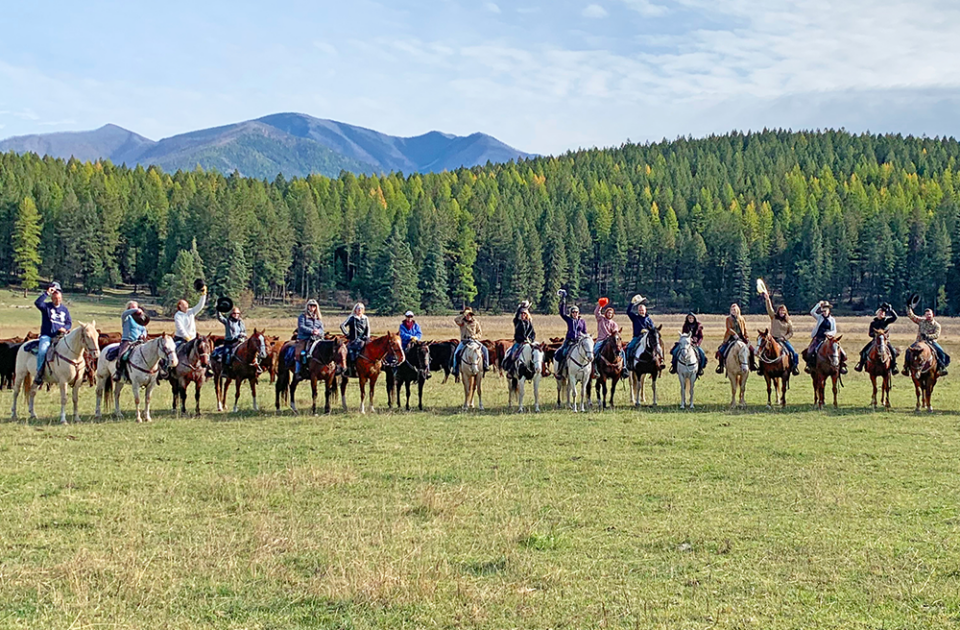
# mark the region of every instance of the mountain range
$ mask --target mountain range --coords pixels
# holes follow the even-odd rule
[[[315,173],[335,177],[343,170],[359,173],[402,172],[434,172],[532,157],[486,134],[476,133],[464,137],[433,131],[415,137],[399,137],[356,126],[297,113],[279,113],[244,122],[190,132],[155,141],[113,124],[90,131],[41,134],[12,137],[0,142],[0,152],[34,153],[67,159],[72,156],[81,160],[109,159],[116,164],[156,165],[167,171],[192,170],[198,166],[228,174],[237,171],[243,176],[272,179],[279,174],[289,177]]]

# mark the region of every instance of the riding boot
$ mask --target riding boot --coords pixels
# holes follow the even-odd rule
[[[125,367],[125,361],[122,359],[118,359],[115,372],[112,378],[113,382],[119,383],[123,378]]]
[[[45,373],[45,361],[44,364],[40,366],[36,374],[35,381],[37,384],[41,384],[43,382],[43,378]]]
[[[718,365],[716,369],[716,373],[718,374],[722,374],[724,370],[724,358],[718,354],[717,357]]]
[[[798,364],[794,363],[792,366],[792,375],[797,376],[801,373],[800,372]]]
[[[676,374],[677,372],[677,360],[676,356],[672,356],[671,366],[668,373],[672,374]]]
[[[749,363],[749,367],[750,371],[757,372],[758,370],[756,362],[756,358],[754,348],[750,347]]]
[[[841,351],[839,370],[839,374],[848,374],[847,363],[847,358],[845,354]]]

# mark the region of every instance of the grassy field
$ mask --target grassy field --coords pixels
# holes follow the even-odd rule
[[[486,413],[460,413],[461,386],[432,379],[424,396],[430,408],[423,413],[387,412],[381,384],[379,414],[318,416],[251,412],[248,392],[241,399],[242,414],[171,415],[168,387],[156,397],[154,424],[92,420],[93,391],[82,392],[83,423],[62,427],[54,424],[59,402],[53,392],[38,395],[38,423],[0,423],[0,627],[25,628],[455,628],[939,628],[960,626],[960,491],[956,453],[960,445],[960,397],[952,375],[937,389],[934,414],[915,414],[909,379],[897,376],[893,412],[868,411],[868,380],[851,374],[837,410],[812,411],[809,377],[796,379],[786,412],[766,412],[762,379],[749,380],[747,411],[727,411],[727,382],[711,372],[697,386],[698,411],[679,413],[676,378],[661,380],[661,408],[580,414],[554,410],[555,387],[544,382],[544,413],[519,415],[506,410],[506,387],[501,379],[486,379]],[[20,334],[37,319],[13,297],[0,298],[0,335]],[[97,304],[75,303],[75,318],[115,316],[121,295]],[[850,350],[862,343],[866,320],[842,319],[840,326]],[[423,318],[431,337],[452,337],[450,318]],[[490,338],[509,336],[509,317],[484,319]],[[540,335],[560,333],[554,316],[537,315]],[[278,335],[293,323],[254,312]],[[707,318],[711,349],[719,336],[720,317]],[[894,342],[904,346],[913,327],[904,321]],[[664,330],[678,328],[680,317],[664,317]],[[960,339],[960,324],[949,321],[946,333]],[[351,384],[347,401],[356,408],[357,389]],[[12,394],[2,391],[0,403],[8,410]],[[203,407],[213,409],[212,391],[205,392]],[[299,403],[307,404],[308,388],[300,388]]]

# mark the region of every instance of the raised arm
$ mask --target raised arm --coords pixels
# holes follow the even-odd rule
[[[772,320],[776,318],[776,314],[773,308],[772,302],[769,294],[764,292],[764,297],[766,309],[768,315]]]
[[[203,293],[200,298],[197,304],[192,308],[188,310],[188,313],[194,316],[198,315],[202,311],[206,304],[206,293]]]
[[[34,303],[37,309],[44,311],[45,309],[45,304],[47,296],[47,292],[43,292],[37,298]]]
[[[222,313],[218,312],[217,312],[216,316],[219,322],[223,324],[227,324],[227,319]]]
[[[811,310],[809,314],[813,317],[815,318],[819,318],[820,316],[820,309],[821,305],[819,301]]]
[[[907,313],[908,317],[913,323],[919,324],[922,320],[915,314],[910,306],[907,306]]]

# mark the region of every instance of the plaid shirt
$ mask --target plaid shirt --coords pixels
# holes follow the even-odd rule
[[[914,314],[913,310],[908,308],[908,316],[914,323],[918,324],[918,341],[924,340],[937,341],[941,333],[941,325],[935,320],[929,321]]]

